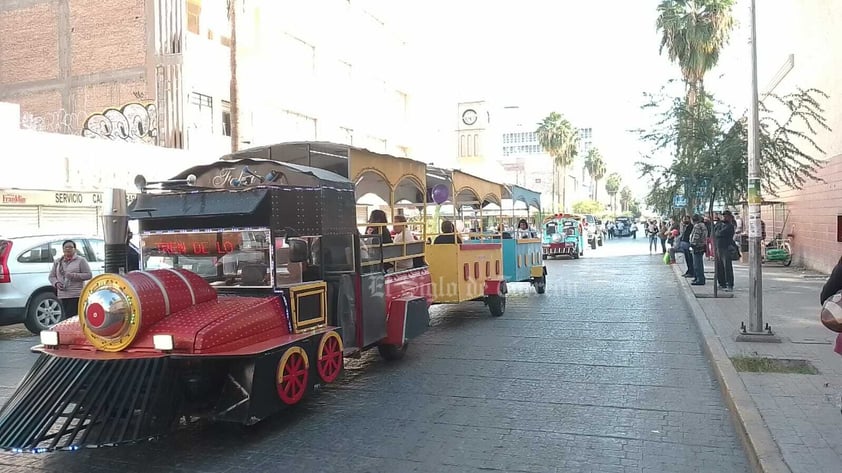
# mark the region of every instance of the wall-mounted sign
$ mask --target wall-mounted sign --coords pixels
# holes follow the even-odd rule
[[[103,196],[102,192],[60,191],[36,190],[0,189],[0,205],[29,206],[50,206],[73,207],[102,207]],[[135,198],[137,194],[127,194],[128,203],[131,203]]]

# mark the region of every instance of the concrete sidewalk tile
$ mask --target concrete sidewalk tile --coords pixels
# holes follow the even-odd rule
[[[732,402],[737,411],[735,415],[745,430],[750,453],[753,437],[764,438],[764,429],[777,445],[778,459],[767,457],[770,465],[760,465],[764,472],[767,466],[793,472],[842,471],[842,446],[838,447],[842,417],[839,410],[842,403],[842,358],[832,351],[835,334],[822,327],[818,316],[820,308],[818,295],[826,279],[819,277],[804,278],[801,270],[770,265],[762,267],[762,295],[763,319],[782,340],[779,344],[736,342],[734,338],[741,322],[748,324],[748,280],[748,265],[736,264],[735,269],[735,297],[731,299],[696,299],[692,294],[713,291],[707,286],[697,287],[681,284],[690,303],[695,302],[704,319],[701,323],[709,323],[713,333],[702,330],[706,344],[719,344],[727,355],[758,356],[807,360],[820,372],[816,375],[748,373],[736,373],[741,383],[726,382],[724,392],[732,397],[748,396],[751,404]],[[745,420],[752,417],[752,411],[758,412],[763,420],[757,425],[749,425]],[[712,360],[718,371],[723,364]]]

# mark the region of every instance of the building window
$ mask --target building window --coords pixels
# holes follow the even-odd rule
[[[473,141],[474,155],[477,156],[481,156],[481,153],[479,147],[479,135],[474,133],[473,137]]]
[[[195,34],[199,35],[200,25],[199,21],[201,14],[201,5],[198,3],[194,3],[194,1],[188,1],[187,6],[187,25],[188,31]]]
[[[466,145],[467,139],[466,135],[461,135],[460,138],[460,147],[459,156],[461,157],[465,157],[466,155]]]
[[[194,92],[190,94],[189,104],[191,112],[192,127],[212,133],[213,129],[213,112],[212,97]]]
[[[221,101],[222,115],[222,132],[224,136],[231,136],[231,117],[230,102],[226,101]]]

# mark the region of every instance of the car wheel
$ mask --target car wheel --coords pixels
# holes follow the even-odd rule
[[[27,329],[33,333],[37,334],[62,320],[62,311],[60,302],[56,296],[49,292],[42,292],[33,297],[29,305],[26,318],[24,323]]]

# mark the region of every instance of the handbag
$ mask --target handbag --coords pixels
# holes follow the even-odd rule
[[[729,256],[732,261],[739,261],[741,258],[741,253],[739,247],[736,243],[737,242],[731,242],[727,250]]]
[[[830,330],[838,333],[842,333],[842,291],[839,291],[824,301],[820,315],[820,319],[823,325]]]

